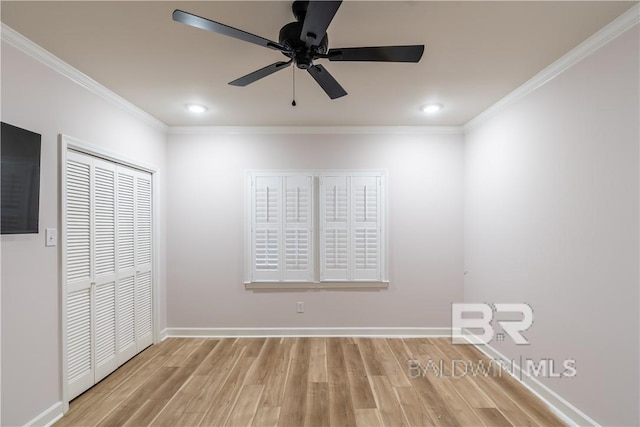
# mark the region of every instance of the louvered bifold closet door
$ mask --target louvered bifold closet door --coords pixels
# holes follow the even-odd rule
[[[381,187],[382,183],[380,177],[372,177],[356,176],[351,178],[351,231],[351,238],[352,280],[369,281],[378,281],[382,279],[381,260]]]
[[[152,267],[152,183],[151,174],[143,172],[136,171],[135,178],[135,267],[136,272],[135,285],[135,327],[137,351],[140,351],[153,343],[153,316]]]
[[[151,175],[84,154],[69,150],[67,154],[64,197],[66,304],[67,398],[72,399],[112,372],[119,366],[152,343],[152,278],[151,274],[152,246],[152,228]]]
[[[95,379],[96,383],[114,370],[118,366],[116,342],[117,291],[116,258],[116,205],[115,201],[116,181],[116,166],[112,163],[94,158],[93,166],[94,184],[93,201],[95,262],[94,275],[94,301]]]
[[[350,256],[349,222],[350,218],[350,178],[346,176],[325,176],[320,178],[320,281],[331,281],[350,280],[349,274]]]
[[[91,191],[92,183],[92,159],[69,151],[66,162],[65,220],[66,228],[66,285],[67,293],[65,297],[66,311],[67,374],[69,398],[77,396],[94,384],[93,337],[92,285],[93,281],[92,261],[93,255]]]
[[[117,332],[118,340],[117,344],[118,364],[124,363],[137,353],[135,322],[135,282],[136,278],[135,257],[135,187],[136,171],[118,165],[116,169],[117,183],[117,198],[116,202],[117,210],[117,250],[118,272],[118,323]]]
[[[296,176],[284,176],[285,201],[284,216],[284,267],[282,279],[286,281],[313,281],[313,275],[313,247],[312,220],[313,176],[296,175]]]
[[[255,176],[252,180],[252,225],[251,229],[252,253],[252,281],[280,281],[280,267],[282,256],[281,218],[282,212],[282,177],[264,176]]]

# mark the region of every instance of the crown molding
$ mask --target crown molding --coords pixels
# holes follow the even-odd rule
[[[463,127],[466,132],[485,122],[510,105],[526,96],[550,81],[602,47],[636,25],[640,22],[640,4],[636,4],[624,13],[563,56],[541,71],[529,80],[468,122]]]
[[[277,134],[356,134],[397,135],[401,134],[414,135],[462,135],[464,131],[463,127],[459,126],[169,126],[168,133],[174,135],[254,135]]]
[[[38,45],[3,23],[1,25],[1,40],[6,42],[17,49],[51,68],[86,89],[157,129],[163,132],[167,132],[168,126],[162,122],[136,106],[110,90]]]

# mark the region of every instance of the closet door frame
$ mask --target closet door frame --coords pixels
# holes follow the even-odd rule
[[[67,346],[67,319],[66,300],[67,296],[66,257],[67,250],[66,207],[67,191],[66,187],[67,161],[67,152],[72,151],[91,156],[151,174],[152,220],[151,228],[152,248],[152,326],[153,344],[158,344],[161,340],[161,334],[159,328],[159,312],[160,302],[157,290],[158,266],[159,255],[157,242],[159,225],[158,218],[158,198],[159,181],[156,167],[138,161],[67,135],[59,134],[59,165],[60,169],[58,186],[60,195],[59,200],[59,223],[60,237],[59,241],[60,277],[60,290],[59,297],[61,334],[60,332],[61,352],[60,356],[61,364],[61,388],[64,414],[69,410],[69,404]]]

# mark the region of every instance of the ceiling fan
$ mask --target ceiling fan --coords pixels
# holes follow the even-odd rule
[[[296,20],[282,27],[279,33],[279,42],[275,42],[247,32],[180,10],[173,11],[173,19],[178,22],[201,29],[214,32],[282,52],[289,60],[274,63],[237,79],[228,84],[236,86],[246,86],[287,67],[294,63],[299,69],[307,70],[332,100],[348,94],[323,65],[314,65],[314,60],[325,59],[332,61],[406,62],[418,63],[424,53],[424,45],[390,46],[338,48],[328,49],[328,40],[327,29],[343,1],[306,1],[298,0],[293,2],[292,10]]]

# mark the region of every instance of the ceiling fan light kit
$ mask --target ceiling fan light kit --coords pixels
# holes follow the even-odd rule
[[[292,9],[296,21],[284,25],[279,32],[279,41],[275,42],[247,32],[180,10],[173,11],[173,19],[178,22],[201,29],[214,32],[268,48],[279,51],[289,59],[276,62],[230,82],[234,86],[246,86],[294,64],[297,68],[307,71],[332,100],[347,95],[346,91],[335,79],[323,65],[315,64],[315,60],[326,59],[330,61],[357,62],[405,62],[416,63],[420,61],[424,51],[424,45],[391,46],[338,48],[329,49],[327,29],[343,1],[297,1],[293,2]]]

